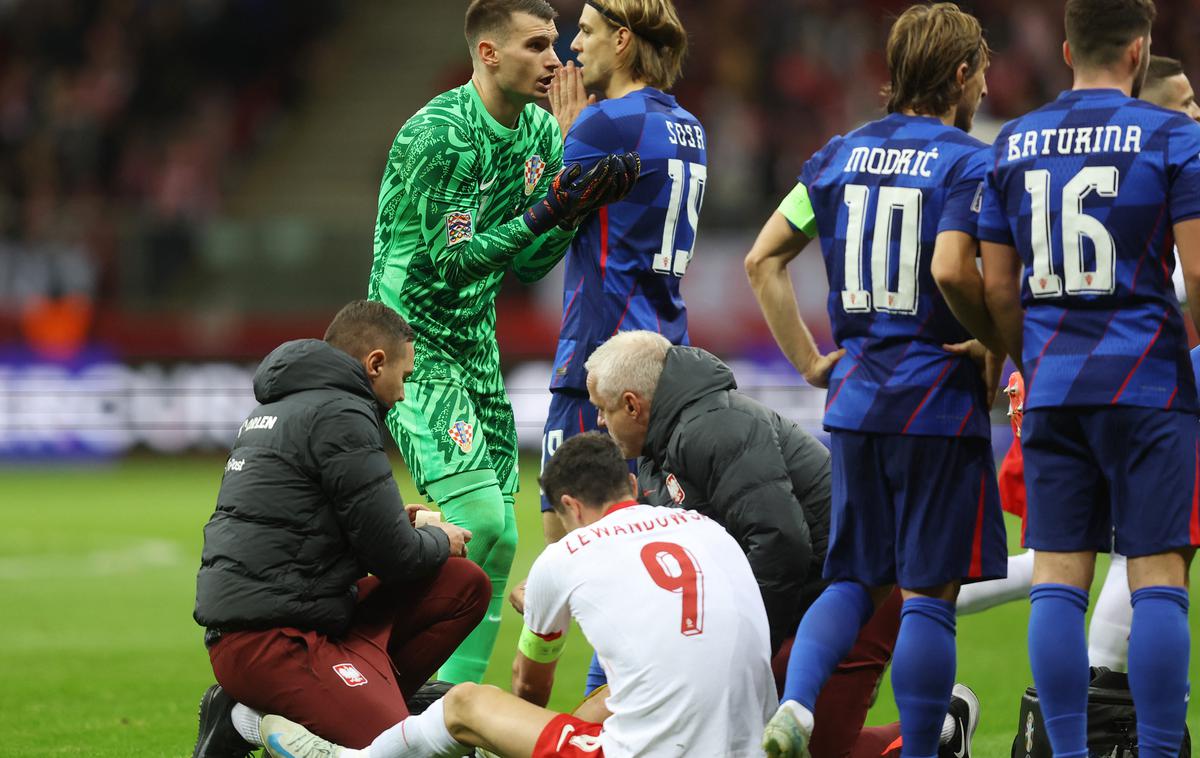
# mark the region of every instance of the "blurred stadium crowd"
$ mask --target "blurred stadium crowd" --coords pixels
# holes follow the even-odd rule
[[[367,5],[323,0],[0,0],[0,345],[23,341],[68,346],[85,341],[95,312],[120,308],[134,298],[150,312],[169,311],[182,283],[195,273],[198,238],[205,225],[221,218],[230,190],[286,117],[299,110],[333,39],[349,14],[369,12]],[[908,0],[679,0],[692,45],[677,96],[709,129],[710,167],[701,255],[744,254],[736,245],[715,244],[721,230],[754,230],[793,181],[801,162],[830,137],[877,115],[884,76],[883,42],[891,19]],[[1045,102],[1070,81],[1058,51],[1062,37],[1060,4],[1043,0],[965,0],[960,4],[982,19],[995,54],[977,134],[987,139],[999,123]],[[1181,58],[1194,79],[1200,72],[1200,8],[1190,0],[1159,0],[1154,52]],[[460,29],[432,28],[459,61],[430,72],[428,88],[406,113],[433,93],[466,77]],[[567,55],[583,0],[558,0],[561,55]],[[361,293],[338,291],[318,306],[324,310]],[[399,0],[406,14],[422,13],[416,0]],[[423,65],[397,50],[396,66]],[[517,288],[508,288],[509,303],[531,297]],[[373,209],[363,208],[364,235]],[[364,283],[368,250],[360,255]],[[383,164],[365,169],[376,177]]]

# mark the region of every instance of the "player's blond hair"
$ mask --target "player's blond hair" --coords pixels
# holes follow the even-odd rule
[[[648,401],[652,400],[666,362],[666,356],[671,344],[666,338],[655,332],[639,330],[619,332],[597,348],[585,363],[585,371],[595,384],[595,393],[607,404],[612,404],[623,392],[632,392]]]
[[[886,54],[891,83],[884,89],[889,113],[907,110],[923,115],[941,116],[959,102],[964,87],[957,82],[957,71],[961,64],[967,63],[966,80],[989,63],[990,52],[978,20],[949,1],[926,5],[914,5],[900,15],[892,26],[887,43]]]
[[[624,62],[633,78],[661,90],[669,90],[680,77],[688,44],[687,35],[671,0],[592,0],[590,4],[598,10],[609,26],[627,28],[634,34]]]

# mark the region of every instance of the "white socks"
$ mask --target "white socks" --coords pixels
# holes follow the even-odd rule
[[[1034,551],[1030,550],[1023,553],[1008,557],[1008,570],[1006,578],[992,580],[964,585],[960,590],[956,606],[957,615],[961,616],[983,611],[1002,604],[1019,600],[1027,600],[1032,583]]]
[[[422,714],[410,717],[381,733],[362,754],[363,758],[455,758],[469,755],[473,749],[459,743],[450,735],[445,722],[443,699],[438,699]]]
[[[264,744],[260,735],[259,726],[262,714],[240,703],[236,703],[231,711],[230,717],[236,730],[243,739],[255,746],[260,746]]]
[[[1092,614],[1088,636],[1088,657],[1090,665],[1107,667],[1115,671],[1127,670],[1128,644],[1132,618],[1131,596],[1128,584],[1126,557],[1113,552],[1108,573]]]

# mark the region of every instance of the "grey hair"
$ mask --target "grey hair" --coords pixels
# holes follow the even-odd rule
[[[667,339],[658,333],[642,330],[620,332],[607,340],[595,350],[585,363],[585,369],[589,377],[594,379],[596,394],[607,403],[612,401],[623,392],[633,392],[648,401],[652,400],[657,385],[665,364],[666,356],[671,344]]]

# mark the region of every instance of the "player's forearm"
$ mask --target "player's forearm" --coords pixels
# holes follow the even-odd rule
[[[513,264],[513,271],[523,283],[531,283],[539,280],[545,276],[561,261],[574,238],[575,230],[566,230],[556,227],[540,237],[524,252],[518,255]]]
[[[937,279],[937,283],[950,309],[958,321],[977,339],[992,352],[1002,355],[1006,352],[1007,348],[986,305],[982,278],[972,264],[972,271],[966,272],[959,278],[949,280]]]
[[[1004,349],[1012,359],[1021,373],[1025,373],[1022,357],[1023,341],[1023,313],[1018,292],[988,292],[987,305],[996,327],[997,334]]]
[[[527,249],[537,238],[520,217],[516,217],[487,232],[474,234],[469,240],[452,247],[445,247],[434,254],[434,263],[441,277],[449,284],[456,287],[463,287],[477,281],[483,280],[509,267],[521,252]]]
[[[984,299],[1003,346],[1023,375],[1025,373],[1022,359],[1023,337],[1023,311],[1020,298],[1023,267],[1015,249],[1008,245],[984,242],[981,246],[981,256],[983,264]]]
[[[815,340],[801,317],[794,289],[785,265],[774,259],[769,259],[755,265],[747,264],[747,273],[753,290],[770,331],[786,357],[801,374],[806,374],[820,356]]]
[[[1193,323],[1200,333],[1200,219],[1191,219],[1174,225],[1173,230],[1187,295],[1187,307]]]
[[[519,652],[514,660],[511,684],[512,693],[521,699],[541,707],[545,707],[549,700],[552,691],[555,666],[553,663],[539,663],[530,659]]]

